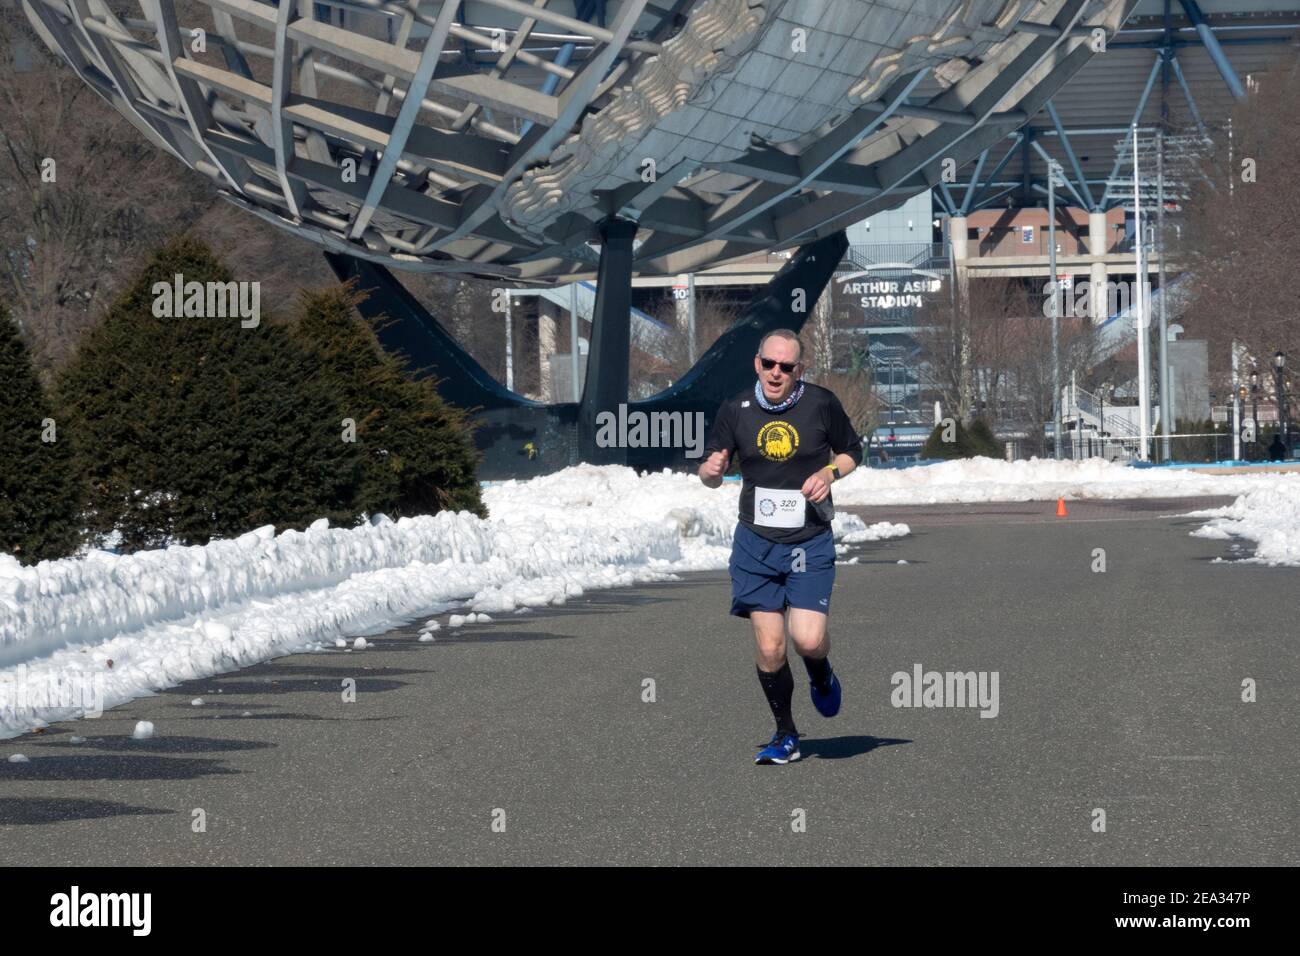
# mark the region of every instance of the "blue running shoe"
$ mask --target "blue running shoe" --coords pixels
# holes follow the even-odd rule
[[[755,764],[772,765],[783,765],[800,759],[799,738],[797,734],[787,734],[777,731],[772,738],[768,745],[759,751],[755,759]]]
[[[839,712],[842,698],[842,689],[837,677],[832,670],[830,683],[824,690],[820,690],[815,684],[810,684],[810,691],[813,704],[821,715],[828,718],[833,717]]]

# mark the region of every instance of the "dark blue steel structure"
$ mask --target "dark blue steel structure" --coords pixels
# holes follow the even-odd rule
[[[348,256],[325,253],[330,265],[341,280],[354,279],[366,298],[358,309],[375,324],[383,348],[402,357],[410,373],[417,378],[433,377],[439,394],[447,402],[470,411],[476,423],[475,442],[484,457],[478,475],[483,479],[526,478],[558,470],[580,462],[625,464],[642,470],[693,469],[699,465],[681,448],[599,448],[595,442],[595,417],[602,411],[617,412],[618,404],[627,403],[629,411],[703,413],[708,429],[722,400],[753,384],[752,358],[764,333],[779,327],[799,331],[848,248],[843,231],[802,247],[747,306],[736,321],[674,386],[643,401],[627,401],[630,257],[611,263],[609,255],[631,235],[620,222],[606,223],[607,244],[602,256],[603,289],[599,286],[586,384],[580,403],[543,404],[514,393],[498,383],[382,265]]]

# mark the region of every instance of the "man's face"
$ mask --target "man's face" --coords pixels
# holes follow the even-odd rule
[[[799,359],[799,345],[791,340],[774,336],[765,341],[754,361],[754,366],[763,390],[764,397],[768,402],[777,403],[785,400],[792,390],[802,370],[802,365]],[[796,366],[789,374],[781,368],[781,364],[775,364],[769,369],[763,367],[764,361]]]

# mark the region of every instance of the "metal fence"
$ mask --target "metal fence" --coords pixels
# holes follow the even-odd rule
[[[1148,436],[1148,461],[1159,464],[1166,462],[1208,463],[1233,461],[1233,435],[1228,431],[1176,433],[1169,436],[1169,455],[1164,455],[1164,439],[1159,435]],[[1063,436],[1061,457],[1074,460],[1101,458],[1113,461],[1130,462],[1139,460],[1139,438],[1131,435],[1100,435],[1086,431],[1080,434],[1068,433]],[[1242,443],[1240,461],[1267,463],[1272,460],[1268,452],[1268,442]],[[1293,440],[1282,460],[1291,461],[1300,460],[1300,442]],[[1053,454],[1050,435],[1046,444],[1046,454]]]

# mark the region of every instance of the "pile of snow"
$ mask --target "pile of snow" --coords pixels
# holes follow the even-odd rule
[[[496,484],[483,493],[490,515],[486,521],[464,512],[377,521],[354,529],[331,528],[322,520],[301,532],[261,528],[231,540],[124,555],[100,552],[26,568],[0,554],[0,738],[22,733],[41,721],[93,713],[188,680],[227,672],[294,651],[346,646],[345,638],[374,633],[394,624],[467,606],[475,624],[522,608],[561,604],[585,591],[671,578],[676,572],[723,568],[727,564],[740,487],[735,482],[710,491],[693,476],[669,473],[639,476],[629,468],[580,466],[542,478]],[[908,533],[905,524],[872,526],[849,514],[837,517],[833,530],[841,541],[877,540]]]
[[[972,458],[899,469],[859,468],[834,485],[834,498],[837,505],[897,505],[1007,501],[1051,501],[1061,497],[1068,500],[1235,495],[1297,478],[1294,474],[1270,473],[1232,475],[1206,473],[1196,469],[1162,468],[1137,468],[1100,459],[1062,461],[1034,459],[1010,462],[987,458]]]
[[[1191,533],[1196,536],[1214,539],[1224,539],[1235,536],[1254,541],[1254,556],[1244,560],[1271,565],[1300,566],[1300,476],[1288,476],[1296,479],[1290,482],[1278,482],[1270,486],[1251,491],[1224,508],[1195,512],[1196,516],[1213,518],[1206,525]]]

